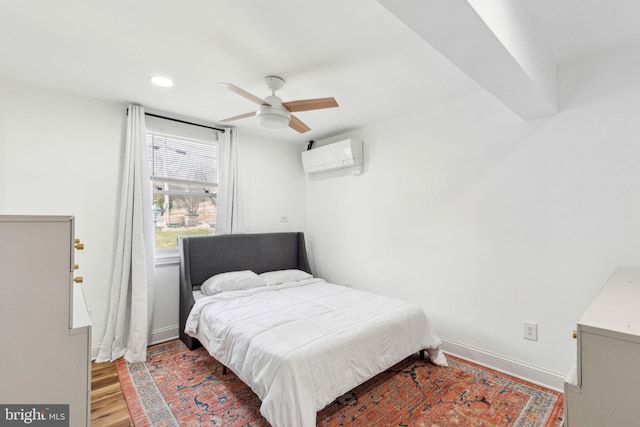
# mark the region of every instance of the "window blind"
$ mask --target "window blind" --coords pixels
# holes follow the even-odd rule
[[[214,195],[217,191],[218,178],[217,163],[217,143],[218,131],[151,117],[146,120],[147,133],[146,137],[150,172],[155,194],[191,195]]]

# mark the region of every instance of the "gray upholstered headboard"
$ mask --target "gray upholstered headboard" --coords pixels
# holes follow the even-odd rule
[[[192,350],[201,344],[195,339],[185,334],[184,329],[188,315],[194,303],[193,291],[198,289],[205,280],[216,274],[232,271],[251,270],[258,274],[268,271],[288,269],[298,269],[311,273],[306,252],[304,234],[300,232],[285,232],[281,233],[237,234],[214,236],[202,236],[180,237],[179,242],[180,266],[180,296],[179,331],[181,340]]]

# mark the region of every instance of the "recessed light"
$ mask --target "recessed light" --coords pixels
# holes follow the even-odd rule
[[[163,87],[172,87],[174,82],[170,79],[165,77],[159,76],[155,76],[151,78],[151,82],[155,84],[156,85]]]

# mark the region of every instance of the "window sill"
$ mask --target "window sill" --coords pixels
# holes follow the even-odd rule
[[[175,250],[168,250],[156,251],[154,259],[155,266],[175,265],[179,265],[179,254],[177,249]]]

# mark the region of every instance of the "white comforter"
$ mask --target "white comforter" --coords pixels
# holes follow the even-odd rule
[[[329,283],[315,278],[302,281],[241,291],[227,292],[199,299],[193,307],[185,328],[186,333],[200,340],[212,356],[236,373],[262,400],[261,413],[274,427],[312,427],[316,425],[316,413],[336,398],[421,349],[426,349],[432,362],[439,365],[446,365],[446,358],[438,348],[442,343],[420,307],[400,300]]]

